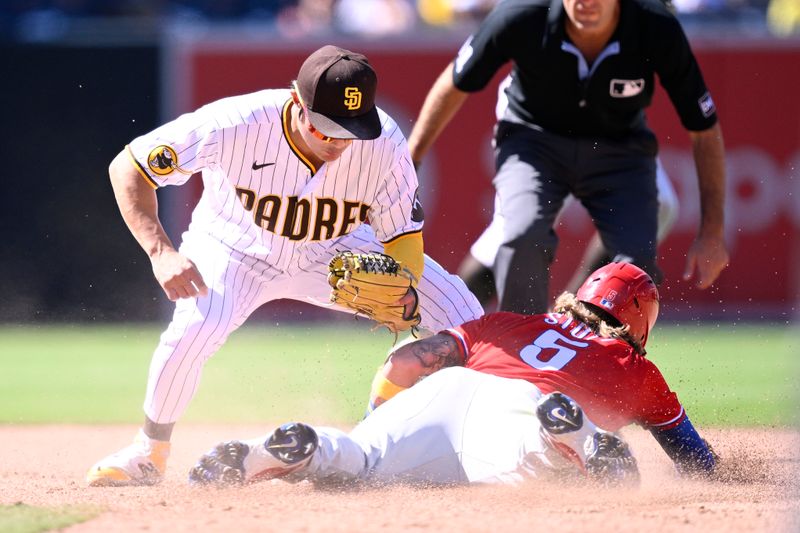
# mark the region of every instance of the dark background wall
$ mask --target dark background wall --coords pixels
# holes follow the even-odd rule
[[[1,45],[0,50],[0,113],[0,145],[3,192],[0,198],[0,322],[123,320],[150,320],[161,315],[161,291],[153,279],[148,260],[129,233],[118,212],[108,178],[107,165],[129,140],[157,126],[159,57],[156,47],[127,47],[99,48],[23,45]]]
[[[2,190],[0,197],[0,323],[123,321],[162,321],[172,308],[153,279],[149,262],[120,218],[108,180],[107,165],[128,141],[162,123],[161,108],[173,114],[222,96],[286,83],[311,44],[276,42],[244,43],[238,52],[230,41],[214,46],[215,31],[161,49],[156,45],[99,46],[0,44],[0,142]],[[696,48],[724,119],[729,168],[729,234],[733,262],[712,291],[690,291],[678,282],[685,250],[694,234],[698,209],[695,178],[686,137],[665,100],[652,107],[669,173],[682,188],[680,226],[664,247],[664,264],[672,267],[663,294],[671,298],[669,307],[694,318],[788,317],[797,314],[798,271],[797,162],[800,156],[797,140],[797,100],[792,98],[796,72],[785,66],[797,63],[800,41],[766,41],[742,44],[743,52],[712,42]],[[433,256],[452,270],[482,228],[487,210],[474,197],[484,193],[491,208],[490,176],[481,176],[480,143],[489,146],[494,92],[483,91],[484,101],[472,115],[462,112],[454,130],[462,135],[443,136],[424,168],[423,185],[434,198],[426,203],[426,212],[441,211],[426,222],[426,243]],[[356,49],[367,49],[384,77],[382,94],[390,108],[410,124],[429,86],[456,46],[451,42],[434,53],[426,42],[411,50],[390,42],[364,41]],[[162,215],[176,244],[193,202],[175,195],[191,187],[161,190]],[[333,319],[335,314],[303,304],[298,310],[281,302],[258,312],[266,318],[277,306],[280,319],[307,318]],[[589,236],[589,227],[565,228],[561,251]],[[290,66],[274,80],[266,79],[290,56]],[[765,267],[775,274],[769,284],[763,282]],[[407,64],[414,64],[415,77],[409,78]],[[559,271],[569,275],[572,263]],[[468,167],[457,171],[455,162]]]

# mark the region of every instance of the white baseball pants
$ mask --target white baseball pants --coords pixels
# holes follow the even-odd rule
[[[204,363],[221,347],[231,333],[241,326],[252,312],[269,301],[288,298],[341,311],[350,311],[329,302],[330,287],[327,282],[327,263],[337,250],[350,250],[357,252],[382,252],[383,248],[368,225],[362,225],[356,231],[328,244],[309,247],[309,251],[298,256],[286,271],[278,270],[265,261],[237,252],[208,237],[186,232],[180,251],[196,264],[209,290],[208,296],[177,301],[171,323],[161,336],[150,365],[144,411],[151,421],[164,424],[176,422],[187,408],[197,389]],[[421,327],[434,333],[479,317],[484,313],[482,307],[460,278],[447,272],[437,263],[426,256],[424,273],[417,288],[420,301]]]
[[[322,483],[362,480],[377,483],[447,484],[488,483],[515,484],[525,479],[560,473],[578,474],[578,469],[551,446],[540,430],[541,426],[535,413],[537,402],[542,394],[536,386],[523,380],[501,378],[460,367],[452,367],[436,372],[379,407],[348,434],[335,428],[317,427],[319,446],[308,466],[298,475]],[[566,444],[583,456],[581,441],[597,428],[587,420],[585,430],[567,438]]]

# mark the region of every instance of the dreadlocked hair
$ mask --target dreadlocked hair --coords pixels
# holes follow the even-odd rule
[[[553,312],[570,314],[573,318],[587,324],[598,336],[610,338],[617,338],[629,344],[639,355],[645,355],[647,351],[629,333],[629,326],[621,324],[617,319],[602,309],[594,305],[585,303],[577,299],[575,295],[569,292],[564,292],[556,299]]]

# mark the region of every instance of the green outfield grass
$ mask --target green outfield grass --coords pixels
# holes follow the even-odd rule
[[[56,529],[60,530],[69,526],[86,521],[97,515],[102,511],[90,507],[70,506],[65,506],[57,508],[47,508],[31,506],[19,503],[14,505],[0,505],[0,531],[7,533],[37,533]]]
[[[353,423],[362,417],[371,378],[394,338],[385,329],[373,332],[363,323],[343,326],[280,326],[251,323],[234,333],[224,347],[206,364],[200,388],[183,422],[256,422],[265,420],[302,419],[310,422]],[[0,423],[140,423],[141,409],[150,357],[161,330],[153,326],[74,326],[50,327],[0,327]],[[664,325],[659,326],[649,345],[650,357],[658,364],[697,425],[784,425],[796,422],[800,371],[797,329],[772,325]]]

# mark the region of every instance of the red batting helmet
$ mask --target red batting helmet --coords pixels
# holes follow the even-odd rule
[[[659,294],[654,282],[648,274],[634,264],[614,262],[604,266],[592,273],[578,290],[576,296],[578,300],[593,305],[611,315],[623,325],[629,325],[629,335],[644,348],[650,332],[656,321],[659,310]]]

